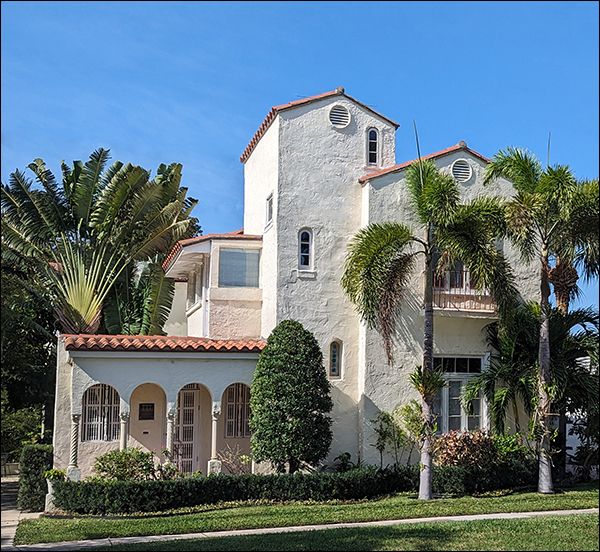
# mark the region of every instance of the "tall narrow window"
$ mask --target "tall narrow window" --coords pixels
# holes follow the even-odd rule
[[[368,152],[368,165],[378,165],[378,131],[375,129],[370,129],[368,132],[368,142],[367,146]]]
[[[87,389],[83,397],[82,428],[82,441],[111,441],[118,440],[120,435],[120,422],[119,418],[120,408],[120,401],[119,394],[112,386],[105,384],[97,384]]]
[[[336,379],[341,378],[341,343],[338,341],[333,341],[330,346],[329,372],[329,376]]]
[[[434,368],[444,372],[448,385],[436,394],[434,401],[434,412],[436,416],[437,429],[440,434],[455,430],[460,431],[468,431],[484,428],[483,406],[481,397],[476,397],[473,401],[473,413],[466,412],[461,400],[462,391],[471,379],[482,371],[482,357],[434,357]]]
[[[237,383],[228,387],[226,391],[227,399],[226,422],[226,437],[239,438],[250,437],[249,421],[250,411],[250,387],[241,383]]]
[[[267,226],[272,223],[273,217],[273,194],[270,194],[266,201],[266,215],[265,226]]]
[[[312,234],[309,230],[305,229],[300,231],[299,236],[299,268],[305,270],[310,270],[312,266],[312,248]]]

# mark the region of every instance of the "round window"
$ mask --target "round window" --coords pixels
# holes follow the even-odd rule
[[[350,122],[350,114],[348,110],[344,107],[340,105],[336,105],[331,108],[329,115],[329,118],[332,125],[337,128],[343,128],[347,127]]]
[[[470,164],[464,159],[458,159],[453,163],[451,171],[452,171],[453,178],[459,182],[465,182],[470,179],[472,174],[472,170]]]

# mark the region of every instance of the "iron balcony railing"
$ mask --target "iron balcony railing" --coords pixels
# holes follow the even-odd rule
[[[495,311],[495,306],[489,294],[486,290],[480,291],[471,287],[469,271],[465,270],[451,270],[442,275],[434,274],[434,284],[433,303],[435,308],[446,309],[451,309],[461,311],[484,311],[491,312]]]

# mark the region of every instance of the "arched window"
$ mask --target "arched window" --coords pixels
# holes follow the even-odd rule
[[[378,165],[378,156],[379,152],[378,141],[378,131],[373,128],[368,130],[367,151],[367,161],[368,165]]]
[[[312,267],[313,252],[312,235],[311,231],[307,229],[304,229],[299,232],[299,268],[302,270],[310,270]]]
[[[329,370],[329,376],[334,379],[341,378],[341,370],[342,348],[341,342],[336,340],[331,342],[330,347]]]
[[[239,438],[250,437],[249,421],[250,411],[250,387],[242,383],[235,383],[227,388],[226,393],[227,400],[226,413],[226,429],[225,436],[231,438]]]
[[[120,422],[119,418],[120,410],[120,401],[119,394],[112,386],[105,384],[97,384],[87,389],[83,397],[82,430],[82,441],[111,441],[118,440],[120,435]]]

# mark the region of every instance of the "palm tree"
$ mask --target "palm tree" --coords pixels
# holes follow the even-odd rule
[[[419,231],[415,232],[404,224],[389,222],[370,225],[359,231],[350,243],[341,284],[346,294],[354,304],[362,320],[382,335],[384,346],[389,362],[393,363],[392,338],[409,278],[415,269],[417,257],[422,255],[425,265],[423,357],[421,366],[410,376],[421,395],[424,432],[421,447],[421,465],[419,499],[432,498],[431,481],[433,422],[433,402],[435,394],[443,383],[443,377],[433,369],[433,284],[436,254],[441,255],[436,270],[443,271],[459,260],[469,267],[472,285],[479,289],[487,288],[501,311],[508,312],[516,302],[517,295],[512,272],[501,252],[496,248],[494,240],[503,233],[504,215],[501,199],[490,197],[480,197],[467,204],[460,204],[460,188],[450,176],[442,174],[430,159],[410,165],[406,173],[407,187]]]
[[[103,322],[106,333],[110,334],[131,335],[161,335],[163,327],[169,315],[175,289],[174,280],[165,276],[160,262],[156,258],[151,261],[134,263],[123,272],[105,299]]]
[[[536,397],[537,367],[540,333],[541,310],[538,303],[532,302],[517,308],[509,324],[492,323],[486,327],[488,343],[494,351],[491,357],[489,369],[470,381],[462,398],[470,410],[471,401],[482,393],[490,406],[491,417],[495,431],[502,434],[505,429],[505,417],[509,409],[513,411],[516,432],[521,433],[517,399],[521,400],[527,414],[533,414]],[[548,314],[550,341],[551,367],[552,379],[555,383],[554,408],[564,408],[568,406],[570,410],[593,410],[598,408],[598,375],[591,372],[582,361],[598,352],[598,313],[591,309],[578,309],[565,315],[557,308],[552,308]]]
[[[109,156],[109,150],[99,149],[92,153],[88,162],[74,161],[72,169],[62,162],[62,187],[40,158],[27,167],[35,174],[35,183],[18,170],[11,174],[7,185],[2,184],[2,242],[9,257],[32,259],[52,293],[55,313],[63,331],[70,333],[96,333],[100,325],[104,301],[122,273],[134,264],[168,252],[179,239],[195,235],[199,229],[197,222],[190,214],[197,201],[186,198],[187,189],[180,187],[182,165],[178,164],[160,165],[154,178],[145,169],[118,161],[105,169]]]
[[[550,419],[552,382],[550,364],[549,304],[550,284],[564,278],[572,282],[572,276],[566,268],[577,263],[584,267],[587,276],[598,275],[598,194],[592,190],[583,192],[568,166],[543,167],[538,159],[526,150],[510,147],[496,153],[486,168],[485,185],[500,177],[505,177],[513,183],[516,194],[508,204],[507,213],[508,235],[520,250],[524,259],[530,261],[537,256],[540,264],[540,304],[541,312],[538,360],[538,415],[541,432],[538,493],[553,493],[550,452]],[[556,262],[554,269],[549,265],[552,260]],[[591,200],[595,201],[595,208],[590,204]]]
[[[519,414],[519,399],[529,417],[533,414],[537,378],[535,373],[537,344],[539,340],[539,319],[535,314],[533,304],[517,306],[508,324],[501,324],[497,321],[486,326],[487,342],[493,350],[488,368],[467,384],[463,396],[467,410],[471,412],[473,400],[483,394],[488,404],[492,426],[499,435],[505,433],[505,420],[508,410],[512,411],[516,433],[521,436],[522,430]]]

